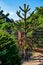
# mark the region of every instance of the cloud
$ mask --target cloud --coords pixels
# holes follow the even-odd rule
[[[12,15],[16,14],[16,12],[8,11],[4,11],[4,14],[10,13],[8,14]]]
[[[10,15],[14,15],[16,13],[12,12],[9,12]]]

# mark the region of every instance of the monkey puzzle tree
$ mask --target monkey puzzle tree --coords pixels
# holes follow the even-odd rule
[[[30,19],[33,14],[34,14],[34,11],[30,14],[30,16],[27,17],[27,13],[28,13],[28,11],[30,11],[29,5],[26,6],[26,4],[24,4],[24,9],[23,9],[19,6],[20,10],[19,11],[17,11],[17,14],[24,22],[23,28],[24,28],[23,34],[24,33],[24,36],[23,36],[22,41],[23,41],[23,48],[24,48],[24,58],[26,58],[26,55],[25,54],[26,54],[26,48],[27,48],[27,34],[30,30],[28,29],[29,27],[27,20]],[[30,49],[32,49],[32,47],[31,44],[29,43],[29,47],[30,47]],[[21,11],[24,13],[22,15],[20,14]],[[20,11],[20,10],[22,10]],[[22,16],[23,15],[23,16]],[[29,30],[29,31],[28,31]]]
[[[27,33],[28,33],[28,24],[27,21],[28,19],[30,19],[34,12],[34,11],[30,14],[30,16],[27,17],[27,12],[30,11],[29,5],[26,6],[26,4],[24,4],[24,9],[23,9],[19,6],[20,9],[19,11],[17,11],[17,14],[21,19],[24,20],[24,27],[23,28],[24,28],[24,38],[23,38],[23,41],[24,41],[24,47],[26,45],[27,42],[26,42]],[[24,13],[21,15],[20,13],[21,11]],[[22,17],[22,15],[24,16]],[[21,11],[20,10],[21,10]]]

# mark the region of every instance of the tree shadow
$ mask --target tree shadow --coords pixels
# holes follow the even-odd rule
[[[22,63],[26,62],[24,61],[29,62],[32,55],[32,52],[28,50],[26,50],[25,54],[25,58],[23,54],[22,56],[23,58],[21,62]]]

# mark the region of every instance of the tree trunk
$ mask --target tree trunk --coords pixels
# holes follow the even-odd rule
[[[26,14],[25,12],[24,21],[24,41],[23,39],[24,43],[24,59],[26,55],[26,49],[25,51],[26,43]]]

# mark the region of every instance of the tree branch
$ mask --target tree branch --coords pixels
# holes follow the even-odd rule
[[[17,14],[21,19],[25,19],[20,15],[20,10],[19,13],[17,10]]]
[[[0,12],[0,16],[3,12],[3,11],[2,9]]]
[[[33,11],[30,16],[27,17],[27,19],[30,19],[34,13],[34,11]]]
[[[20,11],[21,9],[24,13],[24,11],[19,5]]]
[[[6,15],[0,18],[1,19],[2,19],[6,18],[9,14],[8,12]]]

